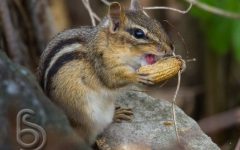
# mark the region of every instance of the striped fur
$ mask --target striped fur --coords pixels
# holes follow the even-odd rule
[[[56,58],[53,58],[51,62],[50,61],[50,65],[49,67],[45,73],[45,78],[44,87],[46,88],[44,88],[47,95],[49,95],[51,83],[52,83],[52,79],[53,77],[63,65],[75,59],[83,59],[84,53],[77,51],[73,51],[76,49],[73,46],[72,50],[74,50],[71,52],[66,52],[66,50],[64,54],[64,49],[59,52],[59,53],[63,51],[63,53]]]
[[[109,13],[96,27],[81,27],[77,29],[72,29],[64,31],[57,35],[48,45],[41,57],[38,70],[38,79],[44,91],[53,102],[64,110],[68,117],[70,122],[79,135],[89,144],[93,144],[97,135],[103,131],[112,120],[114,113],[114,99],[129,88],[133,84],[138,82],[139,78],[136,70],[145,62],[144,55],[151,54],[158,56],[162,56],[172,52],[171,42],[159,23],[145,15],[141,12],[134,9],[130,10],[123,10],[118,3],[113,3],[110,7]],[[140,28],[148,37],[144,39],[135,39],[132,32],[134,28]],[[133,7],[141,7],[134,3]],[[111,19],[111,13],[114,17]]]
[[[48,91],[49,87],[51,84],[51,79],[57,72],[60,67],[66,63],[74,59],[79,59],[83,58],[80,56],[82,55],[80,49],[81,51],[82,46],[81,39],[80,41],[79,37],[75,37],[73,38],[72,38],[61,40],[53,46],[45,57],[42,67],[40,82],[40,84],[43,89],[47,94],[48,96]]]

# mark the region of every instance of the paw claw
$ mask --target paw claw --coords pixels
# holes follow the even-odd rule
[[[131,115],[133,115],[133,113],[131,109],[129,108],[122,108],[118,106],[119,107],[116,107],[114,115],[113,122],[119,123],[120,122],[122,121],[120,120],[131,120],[130,114]]]
[[[153,79],[147,75],[149,75],[149,73],[143,72],[137,72],[137,79],[139,83],[146,84],[154,84]]]

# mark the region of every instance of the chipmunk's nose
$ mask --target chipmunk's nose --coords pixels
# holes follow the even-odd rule
[[[165,55],[169,55],[173,54],[175,48],[173,44],[171,43],[162,43],[160,42],[157,46],[158,51],[159,51],[165,54]]]

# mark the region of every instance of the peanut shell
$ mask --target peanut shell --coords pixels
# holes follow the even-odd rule
[[[152,78],[154,83],[157,83],[164,80],[172,77],[178,73],[178,72],[181,68],[183,61],[175,57],[170,57],[163,60],[161,60],[151,65],[148,65],[140,67],[138,71],[140,72],[144,72],[149,73],[148,76],[148,77]]]

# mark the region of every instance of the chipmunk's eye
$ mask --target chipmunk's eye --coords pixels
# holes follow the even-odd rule
[[[137,28],[135,29],[133,34],[135,38],[140,39],[145,38],[145,36],[144,32],[140,29]]]

